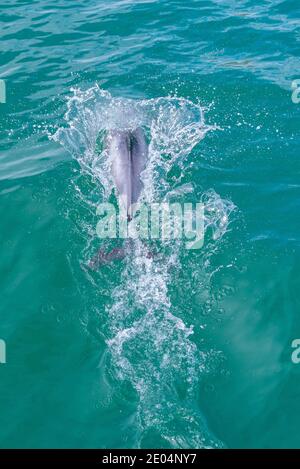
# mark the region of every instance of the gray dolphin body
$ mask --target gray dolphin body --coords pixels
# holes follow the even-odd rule
[[[141,179],[141,173],[145,168],[148,152],[148,147],[143,130],[138,128],[133,131],[122,130],[114,130],[109,132],[107,136],[107,148],[111,162],[111,169],[114,183],[118,193],[119,202],[126,210],[129,219],[133,216],[132,204],[137,203],[143,187]]]
[[[144,133],[140,127],[132,131],[128,130],[113,130],[109,132],[106,138],[106,145],[111,164],[111,170],[114,183],[118,194],[119,202],[126,211],[128,220],[130,220],[134,212],[132,205],[138,202],[143,186],[141,179],[141,173],[145,168],[148,155],[148,147]],[[106,264],[113,260],[125,258],[126,253],[126,249],[124,248],[116,248],[109,252],[100,249],[94,257],[89,262],[89,267],[94,270],[98,268],[100,264]]]

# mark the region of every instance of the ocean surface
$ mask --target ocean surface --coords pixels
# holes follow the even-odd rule
[[[300,401],[300,364],[292,362],[292,341],[300,337],[300,194],[299,124],[300,104],[292,101],[292,81],[300,77],[300,10],[298,1],[266,0],[115,0],[43,1],[7,0],[0,8],[0,78],[6,83],[6,103],[0,103],[0,242],[0,337],[6,344],[6,364],[0,364],[0,448],[276,448],[300,447],[299,423]],[[101,138],[106,129],[143,126],[149,142],[149,163],[143,177],[145,201],[203,202],[205,209],[205,240],[201,250],[187,250],[183,240],[134,241],[124,260],[116,260],[92,272],[86,265],[100,247],[108,250],[122,244],[122,240],[99,239],[96,232],[98,203],[116,200]],[[144,255],[154,245],[157,255]]]

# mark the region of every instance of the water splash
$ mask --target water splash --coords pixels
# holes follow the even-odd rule
[[[135,415],[135,424],[137,431],[136,446],[142,446],[145,435],[154,430],[171,447],[219,447],[223,444],[210,434],[197,402],[199,380],[207,368],[212,352],[201,352],[193,338],[193,327],[185,325],[184,312],[179,316],[172,305],[169,293],[172,268],[181,270],[180,255],[184,245],[181,240],[166,240],[157,244],[161,257],[150,258],[146,255],[148,248],[141,240],[135,239],[130,245],[122,268],[120,280],[111,285],[110,298],[106,303],[105,314],[101,315],[106,342],[110,353],[109,372],[115,375],[116,380],[129,382],[136,394],[138,403]],[[169,97],[138,101],[113,97],[97,85],[85,91],[75,89],[67,104],[65,119],[66,126],[58,129],[51,138],[60,143],[71,152],[80,165],[79,176],[73,182],[81,203],[93,210],[99,202],[107,201],[112,194],[113,186],[106,150],[101,145],[101,137],[105,131],[114,128],[133,129],[139,126],[144,127],[149,143],[149,158],[147,166],[142,175],[144,186],[143,199],[148,203],[179,198],[193,193],[193,185],[189,183],[174,189],[174,179],[168,176],[175,166],[183,173],[192,151],[208,132],[216,128],[206,124],[201,106],[183,98]],[[202,201],[205,205],[205,231],[218,244],[226,232],[234,206],[231,202],[222,199],[212,190],[202,193]],[[83,219],[81,227],[86,235],[87,256],[91,256],[91,246],[98,241],[88,222]],[[94,190],[83,191],[79,179],[86,176],[92,178]]]

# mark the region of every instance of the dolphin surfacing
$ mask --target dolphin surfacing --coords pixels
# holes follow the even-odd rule
[[[132,205],[137,203],[143,187],[141,179],[141,174],[145,167],[148,154],[148,147],[143,130],[140,128],[133,130],[113,130],[108,133],[107,138],[107,148],[111,164],[111,170],[115,186],[118,193],[119,203],[126,209],[129,220],[133,214]]]
[[[106,137],[106,146],[111,165],[111,171],[119,202],[126,211],[128,220],[130,221],[134,213],[133,205],[138,202],[143,186],[141,179],[141,173],[145,168],[148,155],[148,147],[144,133],[140,127],[134,130],[113,130],[109,131]],[[90,261],[88,265],[91,269],[96,270],[100,264],[106,264],[112,260],[123,259],[126,254],[126,248],[116,248],[109,252],[106,252],[101,248]]]

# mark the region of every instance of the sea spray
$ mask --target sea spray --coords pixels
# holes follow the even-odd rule
[[[180,271],[181,267],[180,257],[184,244],[181,239],[165,239],[152,243],[158,256],[147,256],[148,248],[140,239],[136,239],[126,245],[127,253],[122,264],[120,275],[111,285],[104,312],[99,311],[99,318],[110,356],[108,373],[118,381],[130,383],[136,395],[136,407],[134,420],[136,446],[143,446],[153,432],[159,435],[165,445],[173,447],[221,447],[222,443],[209,432],[205,418],[197,403],[199,383],[210,359],[217,351],[202,351],[193,339],[193,326],[185,324],[184,311],[176,315],[169,292],[173,269]],[[171,198],[175,201],[194,194],[189,185],[178,191],[170,174],[174,168],[178,169],[181,179],[188,164],[191,153],[208,132],[217,128],[206,124],[201,106],[183,98],[167,97],[140,101],[114,97],[96,85],[88,90],[75,89],[68,101],[64,127],[59,128],[51,138],[65,146],[79,163],[79,177],[73,181],[80,203],[89,207],[89,214],[101,202],[116,201],[110,170],[110,163],[103,141],[106,131],[113,128],[133,129],[138,126],[143,127],[147,135],[149,146],[149,161],[142,175],[144,186],[141,200],[150,204]],[[213,190],[203,191],[202,198],[205,208],[204,230],[207,236],[211,236],[214,243],[219,243],[226,232],[234,206],[230,201],[224,200]],[[95,230],[91,229],[87,219],[80,224],[86,238],[85,257],[91,256],[93,247],[99,243]],[[80,178],[91,178],[94,189],[89,192],[82,190]],[[101,283],[89,275],[95,287]],[[114,276],[114,268],[110,265],[110,273]]]

